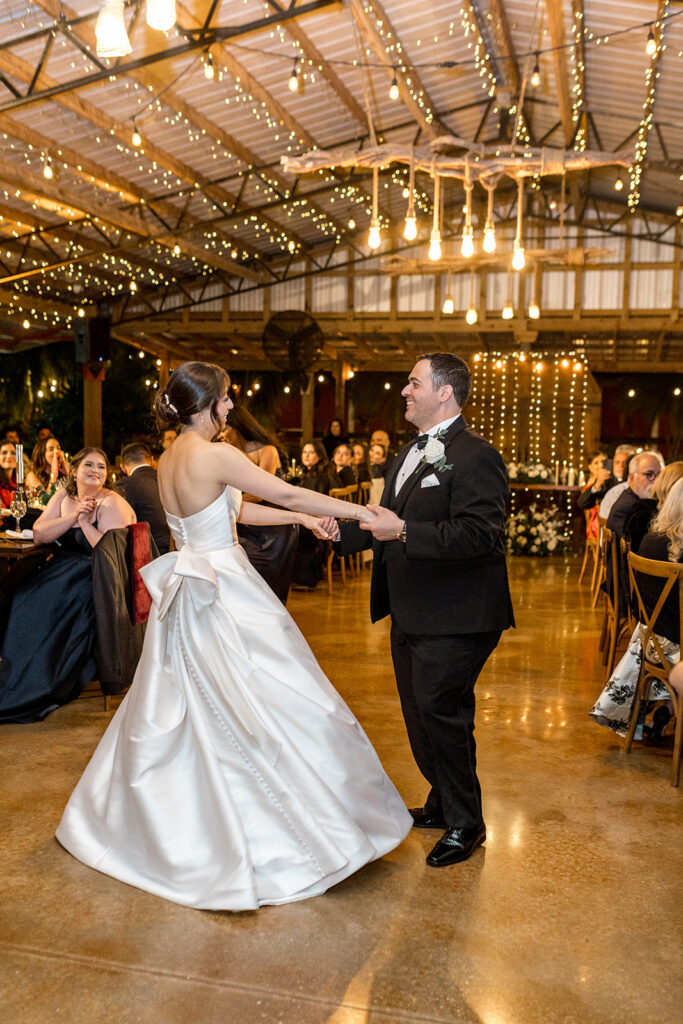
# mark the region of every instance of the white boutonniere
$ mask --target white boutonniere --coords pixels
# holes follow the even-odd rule
[[[445,445],[441,439],[445,431],[430,436],[427,441],[417,465],[416,472],[420,471],[423,466],[431,466],[435,471],[439,473],[452,468],[452,464],[446,464]]]

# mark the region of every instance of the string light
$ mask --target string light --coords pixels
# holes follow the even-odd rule
[[[290,92],[297,92],[299,89],[299,58],[294,59],[293,67],[288,82],[288,88]]]
[[[657,48],[657,44],[651,27],[648,33],[646,45],[645,49],[648,56],[651,57],[656,53]]]
[[[399,99],[399,89],[396,74],[395,72],[393,78],[390,88],[389,92],[389,96],[392,101],[395,101]]]
[[[624,183],[623,179],[620,174],[616,179],[614,185],[614,190],[618,192],[622,191],[624,187]]]
[[[215,69],[213,57],[211,53],[208,53],[206,59],[204,63],[204,77],[208,80],[213,80],[216,74]]]
[[[175,0],[146,0],[146,21],[148,26],[155,30],[166,33],[172,29],[176,22],[176,11]]]
[[[659,76],[658,65],[664,46],[664,34],[668,16],[669,0],[660,0],[659,10],[661,13],[655,26],[655,33],[651,29],[648,38],[647,52],[650,58],[645,74],[646,98],[643,104],[643,115],[641,119],[635,144],[634,158],[629,168],[630,186],[628,201],[629,210],[633,213],[641,200],[639,188],[648,144],[648,135],[653,123],[653,115],[656,87]],[[651,35],[654,47],[650,49],[650,37]]]
[[[53,179],[54,175],[54,171],[52,166],[50,157],[48,154],[44,154],[43,159],[43,177],[49,180]]]
[[[140,134],[135,125],[135,121],[133,121],[133,130],[131,138],[131,142],[134,148],[139,149],[142,143],[142,138]]]
[[[537,88],[540,84],[541,80],[539,62],[539,56],[537,51],[536,56],[535,63],[532,74],[530,79],[530,83],[533,88]]]
[[[469,326],[473,326],[478,321],[478,313],[475,302],[475,275],[473,269],[470,275],[470,299],[468,308],[465,317],[466,322]]]
[[[454,313],[455,307],[454,301],[451,294],[451,275],[449,271],[447,278],[446,296],[442,306],[442,313],[446,315],[451,315]]]

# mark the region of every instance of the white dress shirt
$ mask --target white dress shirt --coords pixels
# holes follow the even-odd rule
[[[397,495],[403,485],[411,474],[415,471],[422,456],[422,450],[417,448],[417,437],[411,448],[408,452],[398,473],[395,483],[395,495]],[[459,414],[435,425],[425,432],[425,435],[434,436],[435,434],[445,432],[451,424],[455,422],[460,414]]]
[[[617,500],[629,486],[628,479],[611,487],[606,493],[599,505],[598,510],[598,514],[600,518],[607,519],[612,508]]]

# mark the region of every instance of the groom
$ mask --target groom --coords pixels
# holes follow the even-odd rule
[[[410,810],[417,828],[446,830],[426,859],[430,867],[446,866],[467,859],[486,838],[476,766],[474,727],[476,680],[504,630],[514,624],[505,560],[504,521],[509,489],[501,454],[468,427],[461,412],[470,393],[470,375],[466,362],[451,353],[431,353],[419,358],[402,393],[406,401],[406,418],[421,435],[398,454],[387,476],[380,506],[370,506],[377,516],[370,524],[344,523],[329,532],[338,539],[337,553],[344,555],[372,546],[374,552],[371,597],[372,622],[391,614],[391,651],[401,703],[413,755],[431,788],[423,807]]]

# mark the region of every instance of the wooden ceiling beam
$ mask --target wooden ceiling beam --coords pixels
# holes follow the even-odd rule
[[[419,126],[429,139],[434,139],[448,130],[440,123],[436,115],[436,108],[416,69],[406,63],[407,71],[405,75],[387,56],[385,44],[370,15],[366,9],[367,4],[371,7],[376,20],[380,20],[394,42],[398,37],[386,13],[378,0],[348,0],[349,8],[362,35],[379,60],[386,68],[390,80],[396,75],[400,98]],[[395,59],[396,64],[401,65],[405,60],[398,54]],[[413,93],[422,97],[423,105],[418,102]],[[425,114],[425,108],[434,115],[430,116]],[[409,86],[406,80],[408,76],[412,82]]]

